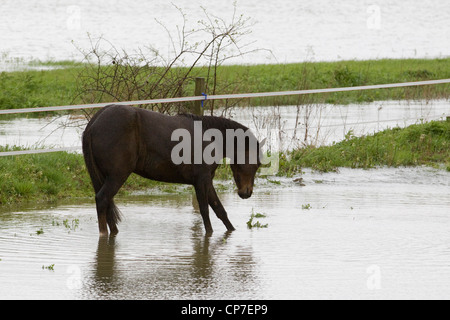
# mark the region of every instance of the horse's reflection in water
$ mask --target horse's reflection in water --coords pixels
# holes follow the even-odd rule
[[[112,281],[114,279],[115,267],[115,257],[116,241],[116,237],[113,236],[109,237],[99,237],[95,265],[95,277],[97,281],[108,282]]]
[[[172,256],[154,256],[148,254],[132,259],[127,258],[120,249],[121,241],[127,241],[113,236],[107,237],[99,237],[97,251],[95,257],[93,275],[86,280],[87,285],[84,289],[84,295],[89,298],[95,297],[99,298],[156,298],[160,297],[167,298],[178,298],[184,295],[188,297],[198,291],[217,286],[217,282],[223,284],[227,291],[232,285],[239,286],[249,283],[249,279],[254,278],[253,271],[254,261],[250,248],[245,248],[244,253],[240,252],[229,255],[228,244],[233,234],[227,230],[223,235],[213,237],[203,234],[202,221],[197,219],[191,229],[192,233],[190,237],[192,244],[186,255],[178,253]],[[223,272],[225,267],[232,275]],[[240,272],[239,268],[245,268],[245,272]],[[168,252],[161,248],[161,252]],[[222,278],[228,280],[222,282]],[[141,247],[143,243],[136,246]],[[227,255],[227,259],[222,258]],[[232,262],[228,261],[230,257]]]

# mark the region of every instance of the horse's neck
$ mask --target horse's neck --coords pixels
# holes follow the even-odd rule
[[[244,132],[249,129],[234,121],[224,118],[215,117],[211,116],[204,116],[202,120],[203,120],[203,131],[210,129],[215,129],[220,131],[222,135],[223,147],[223,154],[225,157],[230,156],[226,153],[230,150],[226,147],[232,146],[235,150],[234,141],[234,134],[232,140],[233,141],[226,141],[230,134],[230,132],[227,133],[227,130],[236,130],[240,129]]]
[[[232,159],[233,163],[237,161],[238,153],[243,151],[247,153],[249,147],[254,145],[251,141],[255,142],[257,147],[257,141],[253,134],[249,130],[248,128],[237,122],[228,119],[222,118],[211,117],[204,122],[203,130],[205,131],[209,129],[217,129],[221,131],[223,144],[223,156]],[[247,138],[246,137],[250,138],[247,143],[243,139]],[[241,142],[237,142],[238,139]],[[244,150],[241,149],[243,146]]]
[[[230,129],[234,130],[241,129],[245,132],[248,128],[234,121],[229,119],[211,116],[203,116],[203,130],[213,129],[217,129],[221,131],[225,138],[226,132],[226,130]]]

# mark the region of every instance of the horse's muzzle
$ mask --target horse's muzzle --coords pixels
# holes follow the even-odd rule
[[[251,188],[247,188],[243,190],[240,190],[238,191],[238,195],[243,199],[247,199],[251,197],[252,193],[252,189]]]

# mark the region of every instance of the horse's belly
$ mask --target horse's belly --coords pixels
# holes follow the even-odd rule
[[[190,184],[191,182],[188,176],[177,166],[170,162],[157,159],[152,159],[146,162],[142,168],[137,168],[135,172],[145,178],[157,181],[165,182],[178,183]]]

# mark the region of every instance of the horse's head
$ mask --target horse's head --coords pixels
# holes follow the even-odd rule
[[[241,165],[231,166],[235,182],[238,189],[238,195],[243,199],[247,199],[252,195],[254,182],[254,178],[259,165],[253,164],[247,164],[245,165]]]
[[[247,199],[252,195],[255,175],[258,169],[261,164],[261,159],[262,155],[261,148],[265,140],[261,143],[257,141],[253,135],[246,139],[245,150],[243,154],[239,154],[239,147],[235,157],[230,166],[232,170],[234,179],[238,190],[238,195],[243,199]],[[252,144],[252,139],[254,140]]]

